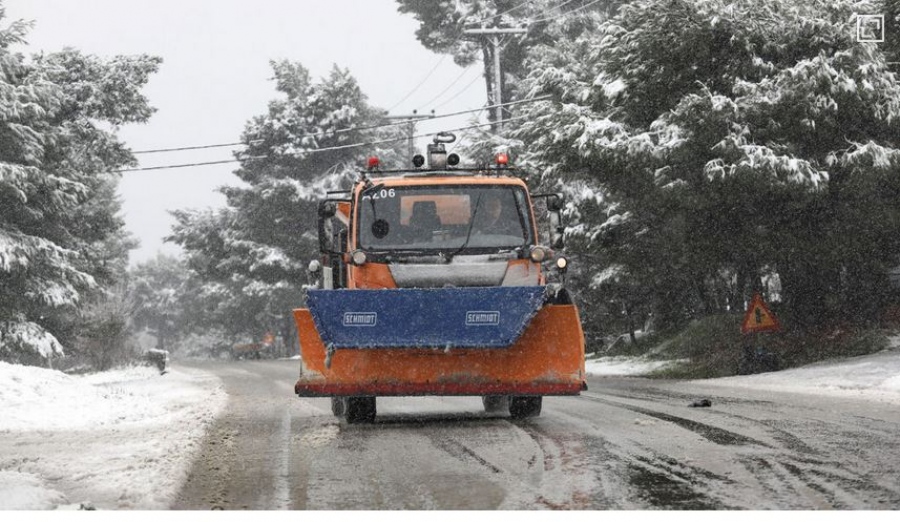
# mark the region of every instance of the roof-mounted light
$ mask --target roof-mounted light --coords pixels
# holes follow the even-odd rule
[[[370,156],[367,160],[367,169],[370,170],[374,170],[379,168],[380,166],[380,161],[378,157],[376,156]]]
[[[425,158],[422,154],[417,154],[412,157],[412,162],[415,168],[419,168],[423,166],[425,162]]]
[[[460,161],[460,156],[455,153],[450,153],[447,158],[447,164],[450,166],[454,166],[458,165]]]
[[[446,168],[448,159],[446,150],[442,143],[427,144],[428,162],[429,168],[438,170]]]
[[[495,162],[498,167],[507,167],[509,162],[508,154],[504,153],[498,153],[495,157]]]

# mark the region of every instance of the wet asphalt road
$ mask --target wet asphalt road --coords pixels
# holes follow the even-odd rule
[[[719,387],[703,388],[694,383],[625,378],[596,378],[589,380],[589,390],[578,397],[546,397],[540,418],[512,421],[507,415],[483,413],[479,397],[378,398],[378,419],[371,425],[348,425],[332,416],[328,399],[299,399],[292,392],[300,364],[296,360],[190,363],[220,376],[230,397],[227,409],[213,427],[173,509],[527,509],[900,509],[900,410],[893,404]],[[687,405],[698,398],[709,398],[712,407],[695,409]]]

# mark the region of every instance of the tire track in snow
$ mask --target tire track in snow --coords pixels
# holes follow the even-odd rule
[[[593,401],[602,403],[611,406],[625,409],[672,423],[696,433],[717,444],[724,445],[756,445],[771,448],[771,445],[761,441],[735,432],[683,417],[665,413],[629,404],[609,400],[593,394],[582,393],[581,397]]]
[[[291,506],[290,484],[291,466],[291,447],[292,443],[291,428],[291,414],[289,410],[285,409],[282,415],[281,423],[278,435],[278,446],[280,449],[277,459],[278,467],[274,474],[274,497],[273,501],[275,505],[267,508],[281,510],[289,510]]]

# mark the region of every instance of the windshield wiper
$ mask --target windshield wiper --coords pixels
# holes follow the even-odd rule
[[[428,251],[425,249],[387,249],[385,250],[367,250],[365,251],[367,255],[371,256],[373,261],[389,263],[396,261],[402,260],[406,257],[411,256],[416,256],[427,255]]]
[[[476,200],[475,208],[473,210],[470,223],[467,232],[465,241],[458,249],[446,255],[446,259],[448,263],[452,261],[453,258],[467,248],[471,237],[480,203],[483,193],[480,192]]]
[[[497,251],[490,254],[491,259],[502,259],[502,256],[508,256],[509,254],[513,254],[517,257],[521,257],[523,249],[526,245],[525,244],[515,247],[500,247]]]

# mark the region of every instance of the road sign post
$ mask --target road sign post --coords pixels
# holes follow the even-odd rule
[[[744,317],[741,328],[743,334],[764,332],[781,331],[781,326],[776,316],[771,312],[762,299],[759,293],[755,293]]]
[[[738,368],[738,374],[744,374],[757,373],[761,371],[773,371],[778,369],[779,365],[776,355],[764,347],[761,341],[760,333],[767,332],[777,332],[781,330],[781,325],[777,318],[766,305],[759,293],[755,293],[748,307],[741,325],[741,331],[743,335],[753,334],[753,344],[745,342],[743,346],[744,352]]]

